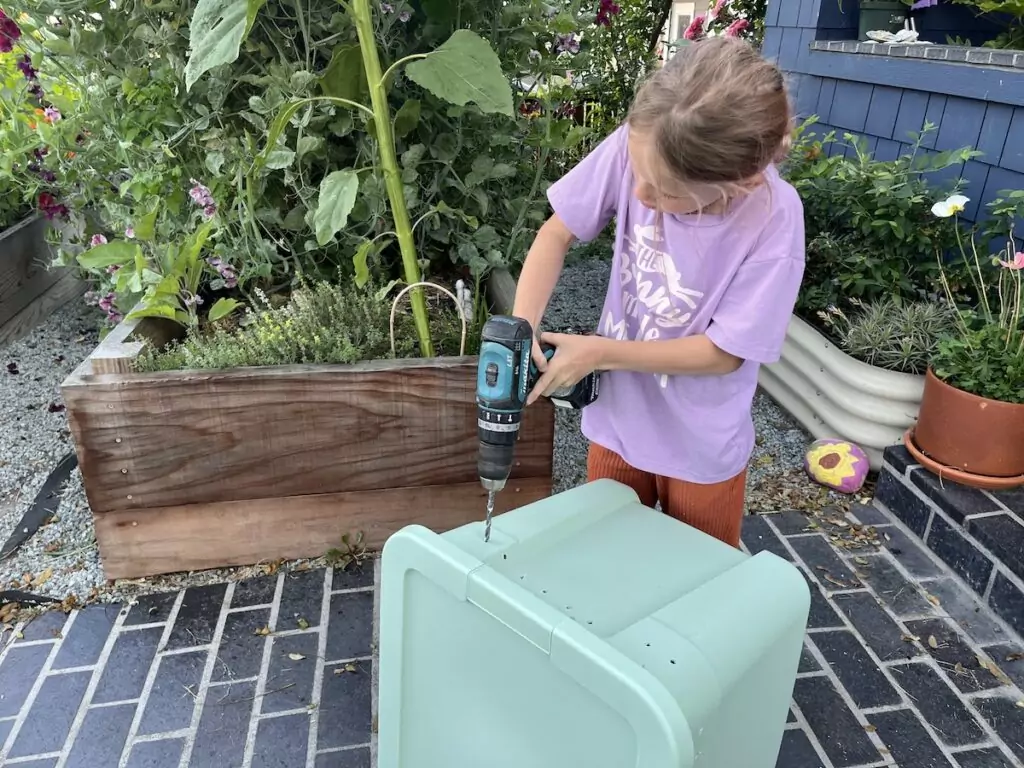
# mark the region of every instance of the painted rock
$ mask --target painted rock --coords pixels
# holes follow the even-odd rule
[[[822,485],[843,493],[850,494],[858,492],[865,483],[870,465],[868,457],[861,448],[851,442],[835,439],[823,439],[814,442],[805,454],[804,467],[811,478]]]

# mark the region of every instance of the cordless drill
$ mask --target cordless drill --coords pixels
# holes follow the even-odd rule
[[[481,484],[489,492],[484,540],[489,541],[495,494],[504,488],[511,471],[515,444],[518,438],[521,419],[528,395],[540,375],[531,358],[533,331],[527,320],[511,316],[497,315],[491,317],[483,327],[476,390],[479,444],[478,469]],[[599,375],[593,371],[574,385],[560,389],[548,397],[556,406],[580,409],[595,401],[599,393]],[[544,356],[550,360],[555,352],[555,347],[542,345]]]

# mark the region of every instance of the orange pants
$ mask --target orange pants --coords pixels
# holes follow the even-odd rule
[[[628,464],[615,452],[596,444],[591,444],[588,457],[588,480],[611,479],[630,486],[638,495],[642,504],[653,508],[658,501],[663,511],[672,517],[696,528],[734,547],[739,547],[741,525],[744,512],[746,470],[729,480],[712,484],[701,484],[660,476],[634,468]]]

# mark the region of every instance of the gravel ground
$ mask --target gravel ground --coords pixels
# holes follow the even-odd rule
[[[0,426],[5,436],[0,453],[0,509],[0,543],[9,535],[53,466],[73,448],[60,398],[59,383],[96,344],[95,318],[77,303],[63,309],[25,339],[0,349],[0,362],[14,365],[17,374],[0,369]],[[91,516],[77,469],[63,490],[57,517],[37,532],[13,557],[0,563],[0,589],[23,589],[63,600],[66,606],[93,601],[121,601],[141,594],[241,578],[283,569],[307,568],[322,561],[301,561],[105,583],[95,545]],[[748,507],[751,512],[768,513],[797,509],[814,512],[850,505],[850,499],[830,493],[811,482],[800,468],[809,437],[765,395],[759,393],[753,406],[758,442],[749,472]],[[586,333],[596,326],[608,279],[609,263],[602,261],[580,261],[568,267],[550,306],[546,321],[548,329]],[[579,413],[557,411],[554,472],[556,493],[584,482],[587,442],[579,432]]]
[[[0,426],[4,438],[0,443],[0,544],[6,541],[35,497],[46,478],[63,457],[74,450],[60,391],[61,382],[97,344],[96,314],[80,302],[70,302],[24,338],[0,347]],[[85,598],[93,587],[104,582],[94,547],[91,517],[83,495],[80,473],[76,469],[63,491],[56,518],[33,535],[13,556],[0,562],[0,589],[21,589],[62,598],[73,593]]]

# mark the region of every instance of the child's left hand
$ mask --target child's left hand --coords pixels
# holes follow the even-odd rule
[[[527,399],[527,405],[533,404],[540,396],[548,396],[560,388],[572,386],[599,367],[601,343],[605,340],[596,336],[587,336],[571,334],[543,333],[540,340],[555,347],[556,352],[548,363],[546,372],[539,378]]]

